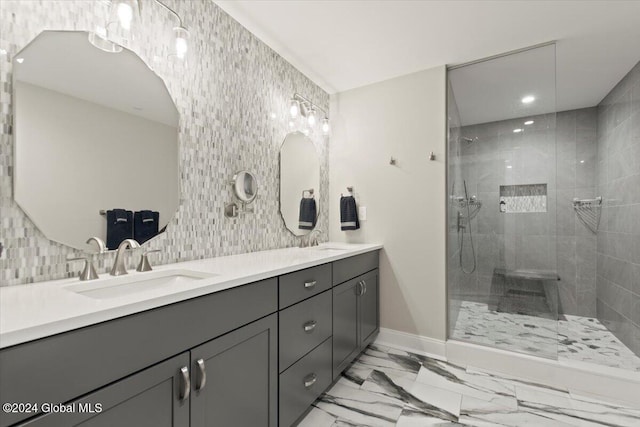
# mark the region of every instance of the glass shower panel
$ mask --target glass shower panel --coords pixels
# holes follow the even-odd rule
[[[448,260],[449,338],[550,358],[557,358],[558,306],[558,280],[556,254],[556,131],[555,44],[544,46],[449,69],[448,106],[449,127],[448,142],[448,222]]]

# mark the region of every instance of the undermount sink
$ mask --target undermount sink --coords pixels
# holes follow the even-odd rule
[[[67,286],[64,288],[70,291],[89,297],[97,299],[104,299],[120,297],[153,290],[164,289],[172,287],[177,287],[192,283],[196,281],[216,276],[216,274],[187,270],[168,270],[164,271],[155,271],[143,273],[131,273],[125,276],[95,280]]]
[[[315,250],[326,251],[330,250],[335,251],[343,251],[347,250],[347,248],[332,246],[316,246],[314,247],[310,247],[310,249]]]

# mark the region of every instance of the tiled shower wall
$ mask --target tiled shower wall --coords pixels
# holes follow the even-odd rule
[[[597,239],[597,316],[621,341],[640,356],[640,63],[638,63],[598,105],[598,143],[597,147],[598,175],[597,179],[598,191],[604,198],[600,228]]]
[[[175,18],[152,0],[141,0],[141,21],[130,47],[163,78],[180,114],[181,200],[179,209],[164,234],[148,243],[149,248],[161,249],[154,262],[161,264],[291,246],[297,241],[285,228],[279,213],[278,198],[278,149],[289,129],[285,115],[293,92],[301,93],[328,110],[329,98],[327,94],[209,0],[165,1],[178,12],[191,33],[187,65],[170,58],[172,28],[176,25]],[[12,199],[13,137],[11,133],[12,111],[12,57],[44,29],[65,30],[89,30],[102,21],[104,1],[23,1],[1,0],[0,5],[0,48],[7,52],[0,54],[0,114],[2,127],[0,137],[0,242],[6,247],[0,259],[0,284],[5,286],[66,277],[77,274],[78,265],[68,266],[65,258],[80,255],[78,251],[48,240],[33,224]],[[243,169],[253,170],[259,181],[259,191],[254,213],[227,220],[223,214],[224,205],[233,199],[228,182],[236,171]],[[318,135],[311,135],[321,158],[320,210],[319,229],[328,230],[328,140]],[[105,272],[113,261],[113,254],[93,256],[100,272]],[[136,257],[130,257],[133,266]]]
[[[463,137],[471,138],[474,142],[461,142],[462,179],[466,180],[470,195],[476,195],[483,205],[475,220],[471,224],[476,252],[477,268],[473,274],[460,276],[460,291],[467,300],[485,302],[493,296],[494,269],[498,268],[558,271],[561,280],[557,282],[560,314],[595,316],[595,237],[575,216],[572,205],[573,197],[595,197],[596,149],[596,108],[579,110],[466,126],[460,131]],[[515,213],[499,213],[500,185],[520,185],[524,184],[548,184],[547,212]],[[467,269],[472,266],[473,259],[468,239],[466,240],[463,255]],[[523,121],[534,119],[534,125],[523,126]],[[522,133],[513,133],[514,128],[525,128]]]

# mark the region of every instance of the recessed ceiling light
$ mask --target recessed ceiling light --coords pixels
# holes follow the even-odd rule
[[[18,63],[22,63],[24,62],[24,58],[16,58],[16,60]]]
[[[529,120],[529,121],[524,122],[524,125],[531,125],[535,122],[533,120]]]
[[[513,166],[509,165],[505,167],[508,169],[512,169],[512,167]]]
[[[580,160],[580,163],[583,164],[585,163],[585,160]]]
[[[523,129],[519,128],[515,129],[512,131],[515,133],[519,133],[523,131]]]
[[[531,102],[535,101],[535,97],[531,95],[530,95],[523,97],[521,100],[522,103],[526,104],[533,103]]]
[[[0,55],[6,55],[7,53],[8,52],[4,49],[0,49]]]

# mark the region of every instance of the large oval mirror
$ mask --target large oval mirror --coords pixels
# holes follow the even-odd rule
[[[319,203],[320,197],[319,189],[320,183],[320,163],[318,154],[312,141],[301,132],[294,132],[287,135],[280,149],[280,213],[288,230],[298,237],[307,234],[315,227],[320,209]]]
[[[142,243],[162,231],[175,213],[179,204],[178,112],[162,80],[132,51],[125,49],[118,53],[110,53],[100,50],[89,43],[88,33],[76,31],[44,31],[14,57],[13,65],[15,152],[14,196],[16,201],[36,225],[49,239],[80,249],[88,249],[86,242],[89,237],[96,236],[105,240],[111,249],[125,238],[134,238]]]

